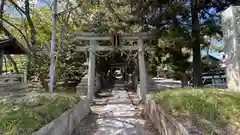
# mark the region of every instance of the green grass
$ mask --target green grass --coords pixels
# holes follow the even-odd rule
[[[175,117],[181,117],[190,118],[196,126],[203,128],[207,132],[213,128],[211,127],[223,128],[227,125],[232,125],[240,129],[240,93],[221,90],[222,89],[202,89],[184,88],[186,89],[169,90],[153,94],[153,99],[159,104],[163,107],[166,112]]]
[[[6,102],[0,103],[0,128],[4,133],[4,135],[26,135],[30,134],[44,126],[46,124],[50,122],[64,112],[70,108],[80,100],[78,97],[72,94],[60,93],[56,94],[48,94],[47,96],[43,94],[39,96],[28,98],[28,100]]]

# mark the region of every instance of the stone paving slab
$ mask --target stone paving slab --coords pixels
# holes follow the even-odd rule
[[[110,104],[112,103],[119,104],[131,104],[131,100],[129,98],[128,93],[124,90],[120,90],[116,91],[113,91],[112,93],[113,97],[108,100],[109,105]]]
[[[83,122],[78,125],[76,131],[71,135],[158,135],[157,131],[155,130],[153,131],[146,128],[146,122],[141,116],[141,114],[138,109],[137,110],[133,104],[132,104],[130,99],[126,90],[118,89],[115,88],[112,92],[112,97],[108,98],[107,105],[99,107],[100,106],[92,106],[92,108],[93,114],[91,115]]]

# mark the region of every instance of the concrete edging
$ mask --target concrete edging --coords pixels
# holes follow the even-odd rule
[[[149,119],[153,124],[153,125],[158,131],[161,135],[189,135],[189,133],[186,129],[181,123],[177,122],[177,120],[171,116],[165,113],[161,106],[157,104],[156,103],[155,101],[151,99],[147,99],[144,110],[144,113]]]
[[[26,89],[28,89],[28,85],[25,83],[14,83],[10,84],[0,84],[0,92],[15,92],[18,91],[16,92]]]
[[[90,106],[87,99],[82,99],[79,103],[75,105],[70,109],[67,111],[63,113],[57,118],[43,127],[39,130],[31,134],[34,135],[71,135],[77,124],[90,113]]]

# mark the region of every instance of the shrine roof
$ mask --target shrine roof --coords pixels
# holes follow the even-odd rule
[[[0,47],[1,49],[4,48],[4,53],[7,54],[26,54],[27,52],[27,51],[23,46],[23,45],[18,42],[15,38],[12,38],[8,39],[0,39]]]

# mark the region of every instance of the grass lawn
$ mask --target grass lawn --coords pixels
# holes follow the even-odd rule
[[[184,88],[186,89],[169,90],[160,92],[153,94],[153,99],[164,108],[165,111],[176,118],[190,118],[190,119],[194,125],[204,130],[206,134],[211,132],[216,129],[220,129],[224,130],[225,126],[233,126],[236,128],[240,128],[240,93],[234,92],[225,91],[220,89],[202,89]]]
[[[48,93],[44,93],[36,96],[31,97],[27,98],[23,98],[22,100],[0,101],[0,127],[1,133],[2,131],[4,135],[26,135],[30,134],[39,129],[59,116],[65,111],[70,108],[80,100],[81,99],[73,94],[61,93],[56,93],[52,94]]]

